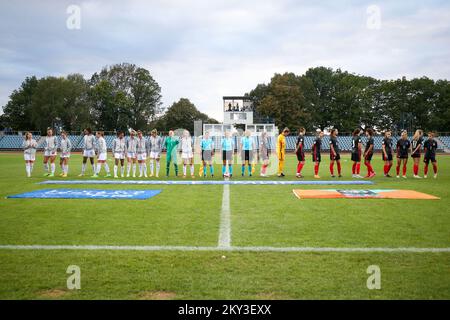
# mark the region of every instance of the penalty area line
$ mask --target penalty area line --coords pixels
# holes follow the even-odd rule
[[[225,251],[238,252],[301,252],[306,253],[313,252],[332,253],[330,252],[347,253],[433,253],[450,253],[450,248],[428,248],[406,247],[363,247],[359,248],[355,247],[282,247],[256,246],[247,246],[243,247],[237,246],[227,246],[229,247],[219,246],[216,247],[212,246],[123,246],[101,245],[0,245],[0,250],[83,250],[92,251],[96,250],[113,251],[197,251],[204,251],[221,252]]]

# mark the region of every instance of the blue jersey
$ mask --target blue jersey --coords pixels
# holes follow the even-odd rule
[[[201,144],[201,149],[204,150],[212,150],[213,142],[214,141],[210,138],[206,139],[202,139]]]
[[[253,139],[250,137],[242,137],[241,140],[242,150],[253,150]]]
[[[222,150],[227,151],[232,151],[234,148],[233,143],[233,139],[231,138],[225,138],[223,139],[222,140]]]

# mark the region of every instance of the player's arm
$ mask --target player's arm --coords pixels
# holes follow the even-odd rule
[[[283,144],[282,139],[279,139],[278,143],[279,145],[279,152],[278,156],[280,161],[283,161]]]
[[[385,144],[383,141],[382,146],[382,151],[386,159],[388,158],[386,150]]]
[[[421,145],[421,144],[418,140],[418,143],[416,148],[413,152],[412,149],[412,143],[411,146],[411,153],[415,153],[420,149]]]
[[[330,148],[333,155],[336,156],[337,154],[335,151],[333,144],[330,139]]]
[[[314,161],[315,163],[316,159],[316,143],[314,140],[312,148],[312,153]]]
[[[371,144],[368,149],[365,153],[365,157],[367,157],[371,152],[373,148],[373,144]]]
[[[116,142],[116,141],[114,138],[111,150],[112,157],[114,160],[114,153]]]

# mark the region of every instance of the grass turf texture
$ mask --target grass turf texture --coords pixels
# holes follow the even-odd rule
[[[385,298],[450,299],[450,253],[284,253],[262,252],[172,252],[48,251],[24,251],[0,250],[0,299],[39,299],[121,299],[205,298],[210,299],[302,299],[315,298],[324,299]],[[442,197],[435,201],[408,200],[340,199],[297,199],[292,192],[293,186],[230,186],[232,245],[288,247],[294,246],[333,247],[450,247],[450,197],[450,157],[439,156],[439,179],[418,180],[375,177],[375,186],[346,186],[350,189],[386,188],[415,190]],[[120,186],[125,189],[164,189],[160,195],[146,201],[124,200],[4,199],[7,195],[47,188],[36,183],[44,180],[40,155],[37,160],[33,178],[26,179],[22,154],[2,153],[0,157],[0,245],[142,245],[217,246],[223,186]],[[65,290],[67,265],[80,265],[82,290],[74,291]],[[381,266],[382,290],[368,290],[366,268],[374,264]],[[78,179],[81,157],[73,154],[70,165],[70,179]],[[287,179],[295,179],[296,157],[289,154],[286,165]],[[321,178],[329,180],[328,159],[321,164]],[[70,188],[116,189],[118,185],[76,186]],[[343,165],[344,177],[348,177],[352,164],[345,155]],[[312,179],[312,163],[308,162],[303,171],[306,179]],[[377,154],[373,162],[375,170],[380,174],[383,165]],[[216,179],[221,179],[221,165],[215,165]],[[240,166],[234,166],[235,179],[240,179]],[[309,188],[331,188],[327,186],[303,186]],[[412,161],[407,174],[411,177]],[[247,179],[260,179],[256,176]]]

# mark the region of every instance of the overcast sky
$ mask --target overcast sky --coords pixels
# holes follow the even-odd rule
[[[223,95],[240,95],[252,89],[259,83],[267,83],[274,74],[289,71],[302,74],[310,67],[325,66],[384,79],[427,76],[434,79],[450,78],[450,1],[371,1],[225,0],[91,1],[20,1],[0,1],[0,105],[5,105],[12,90],[19,87],[25,76],[66,75],[70,73],[82,73],[86,78],[106,65],[123,62],[129,62],[147,68],[162,88],[163,103],[166,107],[182,97],[189,98],[202,111],[222,121],[221,99]],[[67,12],[68,7],[73,4],[80,8],[80,28]]]

